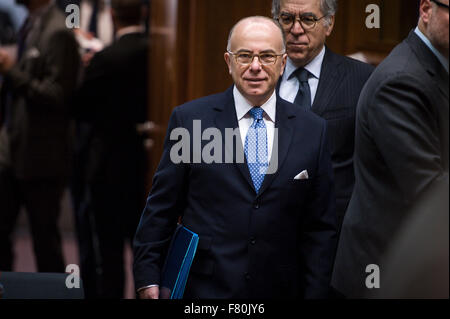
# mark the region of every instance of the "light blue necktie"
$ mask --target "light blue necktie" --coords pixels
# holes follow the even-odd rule
[[[250,110],[250,113],[255,120],[249,129],[246,137],[244,150],[250,173],[256,193],[258,193],[264,179],[268,166],[268,156],[267,133],[266,125],[263,120],[263,109],[259,107],[255,107]]]

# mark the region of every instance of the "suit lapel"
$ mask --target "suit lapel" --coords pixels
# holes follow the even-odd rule
[[[444,67],[440,65],[440,68],[437,68],[435,78],[436,76],[436,83],[439,88],[439,89],[444,96],[447,101],[447,105],[446,105],[448,108],[449,92],[449,76],[447,72],[445,71]]]
[[[278,175],[281,168],[287,156],[294,131],[294,121],[296,108],[290,108],[291,104],[286,102],[277,96],[276,117],[276,121],[275,125],[279,135],[274,137],[272,156],[270,163],[270,168],[273,173],[265,176],[263,183],[257,196],[261,196],[267,190]],[[225,139],[226,128],[230,128],[239,130],[233,94],[233,86],[225,92],[224,103],[213,108],[218,112],[215,118],[215,123],[217,127],[222,133],[223,139]],[[249,185],[254,191],[254,187],[245,157],[243,162],[238,162],[235,149],[231,149],[235,146],[224,142],[225,152],[233,155],[233,162]],[[243,147],[240,133],[236,140],[238,151],[243,153]]]
[[[449,98],[449,77],[444,68],[438,59],[434,54],[418,36],[412,31],[411,31],[406,41],[412,49],[418,58],[421,62],[423,66],[432,77],[435,81],[441,92],[442,92],[448,101]]]
[[[239,163],[236,148],[240,154],[244,154],[244,150],[240,133],[235,140],[235,143],[225,143],[226,129],[237,129],[239,133],[239,127],[237,119],[236,111],[233,94],[233,86],[225,92],[224,104],[213,107],[217,113],[215,120],[216,127],[221,131],[222,135],[225,154],[231,154],[233,161],[234,165],[236,165],[238,169],[251,188],[254,189],[253,183],[250,174],[247,163],[244,155],[244,161],[239,161]]]
[[[279,134],[275,133],[271,159],[269,168],[270,174],[266,174],[262,185],[258,194],[258,198],[267,190],[278,175],[281,168],[287,156],[289,148],[290,147],[294,130],[294,121],[291,120],[295,117],[294,108],[288,108],[292,105],[277,97],[276,118],[275,128],[276,127]]]
[[[323,60],[321,73],[319,83],[312,108],[313,112],[321,116],[327,108],[329,104],[333,102],[333,97],[335,94],[340,83],[342,82],[344,74],[340,69],[340,65],[341,61],[337,59],[335,55],[326,47],[326,52]]]

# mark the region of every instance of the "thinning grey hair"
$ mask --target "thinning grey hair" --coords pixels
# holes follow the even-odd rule
[[[242,22],[246,20],[256,20],[269,21],[276,25],[279,30],[282,37],[282,49],[284,54],[286,51],[286,40],[284,32],[281,26],[278,21],[264,16],[250,16],[252,17],[247,17],[242,19],[235,24],[230,31],[228,38],[227,45],[227,51],[231,51],[231,41],[234,31],[238,25]]]
[[[336,14],[338,7],[338,0],[319,0],[320,2],[320,9],[322,13],[327,18],[324,18],[324,22],[328,25],[331,24],[331,16],[333,16]],[[283,0],[273,0],[272,3],[272,15],[274,19],[277,19],[279,16],[281,8],[281,1]]]

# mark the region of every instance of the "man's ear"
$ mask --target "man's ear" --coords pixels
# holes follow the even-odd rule
[[[288,55],[287,54],[286,52],[282,57],[281,70],[280,75],[281,77],[284,73],[286,65]]]
[[[421,0],[420,3],[420,7],[419,11],[421,20],[427,25],[429,23],[431,16],[432,12],[432,8],[431,1],[429,0]]]
[[[231,74],[231,64],[230,55],[227,51],[226,53],[225,51],[224,58],[229,70],[229,74]]]
[[[328,25],[326,27],[326,35],[327,37],[330,36],[333,30],[335,22],[335,16],[333,15],[329,17],[328,21]]]

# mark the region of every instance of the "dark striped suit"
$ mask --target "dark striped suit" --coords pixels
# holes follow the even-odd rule
[[[332,158],[333,167],[335,178],[336,200],[336,211],[338,219],[338,231],[340,229],[354,186],[353,154],[354,150],[355,120],[356,108],[361,90],[372,72],[374,68],[370,65],[334,53],[330,50],[327,47],[322,65],[320,79],[315,98],[311,110],[321,117],[327,120],[330,150]],[[280,81],[277,92],[279,93]]]

